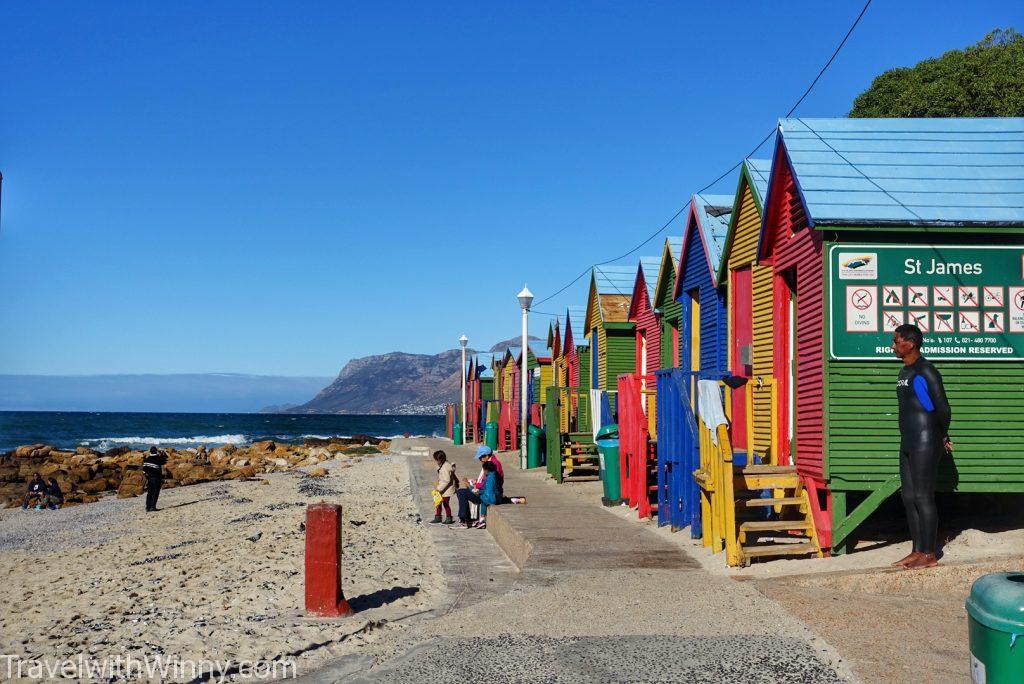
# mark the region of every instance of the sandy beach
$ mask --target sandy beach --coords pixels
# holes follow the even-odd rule
[[[419,514],[410,499],[408,472],[404,459],[384,455],[325,462],[329,475],[313,478],[301,470],[266,474],[259,480],[213,482],[170,490],[161,495],[159,513],[143,514],[143,498],[117,499],[110,495],[95,503],[52,511],[10,509],[0,512],[0,599],[7,608],[0,618],[0,652],[29,660],[162,656],[184,660],[294,660],[299,674],[319,663],[353,649],[391,628],[390,622],[429,609],[443,583]],[[303,618],[303,562],[305,505],[323,500],[344,505],[344,590],[359,614],[344,621],[325,621]]]

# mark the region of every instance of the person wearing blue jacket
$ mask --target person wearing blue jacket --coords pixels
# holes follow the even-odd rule
[[[483,483],[478,489],[460,489],[457,493],[459,504],[459,514],[460,522],[459,527],[468,528],[486,529],[486,516],[488,507],[504,503],[527,504],[526,497],[505,497],[502,490],[503,483],[498,473],[497,467],[494,462],[488,460],[481,463],[485,475]],[[471,525],[469,521],[469,502],[479,504],[479,516],[477,522]]]

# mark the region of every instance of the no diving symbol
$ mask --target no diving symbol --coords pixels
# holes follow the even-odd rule
[[[873,303],[873,297],[871,292],[865,289],[856,289],[851,296],[851,302],[854,307],[859,310],[866,310],[870,308]],[[1024,298],[1022,298],[1022,303],[1024,303]]]
[[[1014,304],[1017,309],[1024,312],[1024,291],[1018,291],[1014,296]]]

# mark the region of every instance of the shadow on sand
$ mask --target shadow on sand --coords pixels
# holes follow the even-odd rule
[[[417,594],[421,589],[418,587],[397,587],[378,590],[369,594],[361,595],[348,600],[350,607],[357,612],[359,612],[384,606],[397,600]]]

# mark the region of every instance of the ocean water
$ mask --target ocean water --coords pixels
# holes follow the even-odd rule
[[[84,446],[103,451],[118,446],[145,448],[152,446],[182,448],[231,444],[238,445],[264,440],[298,443],[307,438],[326,438],[362,434],[385,438],[402,436],[405,432],[414,435],[438,435],[444,433],[444,418],[439,416],[355,415],[307,415],[187,413],[37,412],[0,412],[0,454],[25,444],[43,443],[65,448]]]

